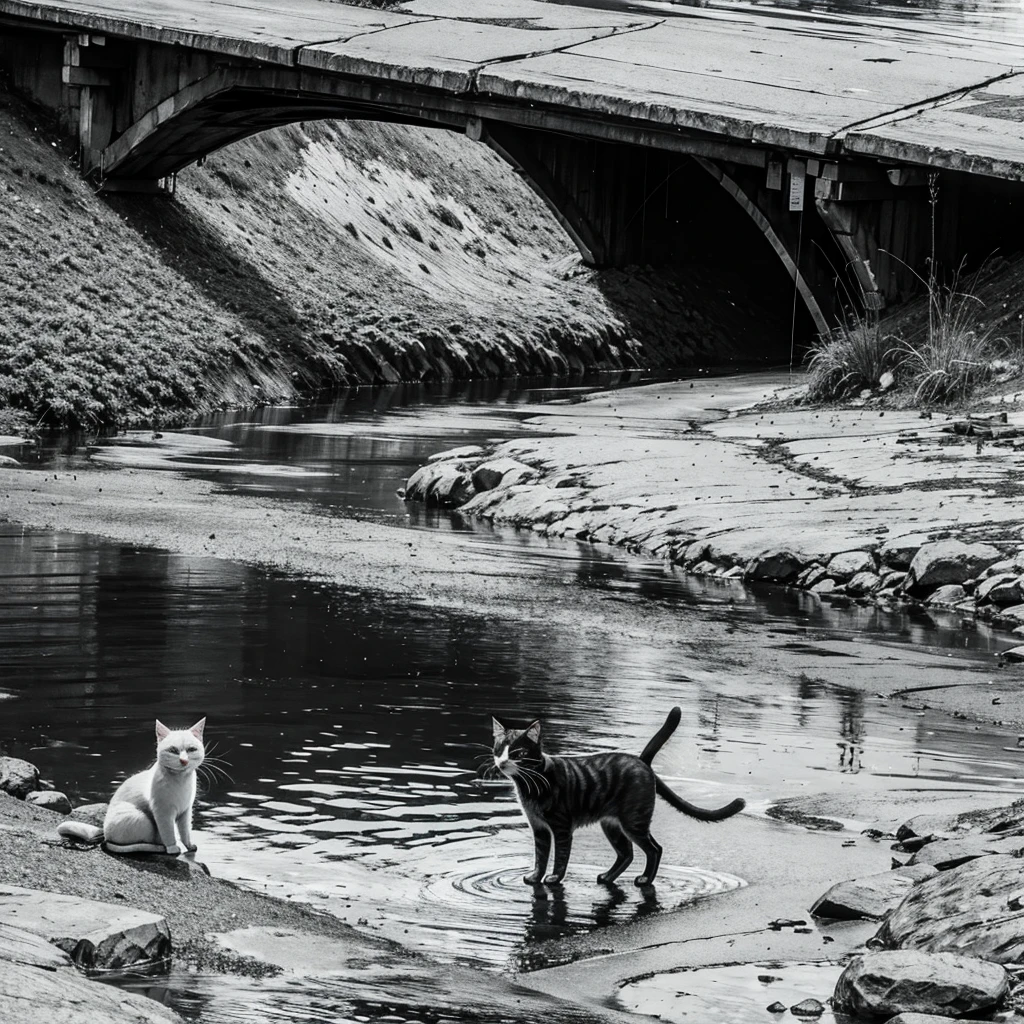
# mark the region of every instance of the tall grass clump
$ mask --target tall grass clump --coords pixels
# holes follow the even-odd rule
[[[998,335],[995,325],[984,323],[985,305],[973,292],[973,288],[960,286],[959,270],[949,286],[940,286],[931,279],[928,286],[929,324],[927,336],[917,343],[900,342],[902,365],[909,387],[913,387],[915,401],[930,403],[948,403],[965,400],[976,387],[986,382],[999,367],[999,360],[1008,354],[1008,340]]]
[[[883,374],[897,371],[901,356],[901,350],[898,341],[883,331],[881,325],[850,313],[831,333],[821,335],[812,346],[809,358],[809,375],[808,398],[818,401],[839,399],[863,390],[877,388]]]

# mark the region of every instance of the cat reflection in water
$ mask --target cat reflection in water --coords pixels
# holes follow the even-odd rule
[[[150,768],[129,777],[116,790],[108,806],[102,828],[82,822],[70,821],[62,823],[57,830],[60,835],[81,843],[94,844],[102,843],[107,851],[120,854],[139,853],[177,854],[183,851],[193,852],[198,848],[192,841],[191,830],[192,814],[196,791],[196,772],[206,757],[203,739],[205,717],[188,729],[172,730],[156,719],[156,761]]]
[[[639,756],[623,753],[605,753],[577,756],[553,756],[543,752],[539,720],[522,729],[510,727],[493,717],[493,766],[514,783],[517,799],[532,829],[535,845],[535,869],[524,877],[524,883],[554,885],[562,882],[569,860],[574,829],[599,822],[616,855],[615,863],[596,880],[603,884],[613,883],[632,861],[634,843],[647,855],[644,870],[634,881],[637,886],[648,886],[655,880],[663,850],[650,833],[656,794],[680,812],[704,821],[719,821],[740,812],[746,803],[739,798],[720,808],[705,810],[677,796],[654,772],[650,762],[678,725],[682,714],[677,706]],[[553,843],[554,853],[552,872],[545,874]]]

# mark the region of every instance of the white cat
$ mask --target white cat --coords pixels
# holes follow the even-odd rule
[[[87,844],[103,843],[106,850],[115,853],[163,853],[175,855],[185,850],[193,853],[197,848],[191,838],[191,819],[196,790],[196,770],[204,759],[203,733],[205,717],[189,729],[172,731],[156,719],[157,757],[153,766],[126,779],[114,793],[105,815],[103,828],[81,822],[71,821],[62,823],[57,830],[60,835]],[[175,826],[181,841],[176,843]]]

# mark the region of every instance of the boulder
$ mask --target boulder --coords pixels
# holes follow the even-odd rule
[[[808,563],[809,557],[786,548],[766,550],[752,559],[745,568],[744,577],[749,580],[785,583],[793,582]]]
[[[92,803],[79,806],[73,809],[68,816],[70,820],[79,821],[101,828],[103,827],[105,815],[108,807],[108,803]]]
[[[49,809],[61,814],[68,815],[72,809],[69,798],[64,793],[57,791],[46,791],[40,790],[27,794],[26,801]]]
[[[74,968],[41,969],[17,962],[5,962],[0,969],[0,1019],[15,1024],[147,1024],[184,1024],[183,1019],[175,1011],[144,995],[83,978]]]
[[[1016,662],[1020,662],[1024,661],[1024,646],[1019,646],[999,652],[1000,657],[1009,661]]]
[[[796,579],[796,585],[805,589],[809,589],[821,580],[827,577],[827,571],[820,565],[816,563],[803,570]]]
[[[1024,955],[1024,909],[1017,909],[1024,885],[1021,859],[1005,856],[990,856],[972,860],[920,883],[887,918],[875,937],[884,947],[924,951],[957,951],[1002,963],[1018,962]]]
[[[953,814],[923,814],[914,816],[898,827],[895,837],[902,842],[910,837],[919,836],[942,838],[953,838],[959,835],[989,833],[1006,835],[1024,832],[1024,805],[1011,805]]]
[[[2,884],[0,888],[0,922],[23,929],[45,938],[69,954],[78,966],[84,968],[116,969],[162,961],[171,955],[171,942],[169,929],[165,918],[147,911],[43,891]]]
[[[948,870],[966,862],[981,857],[1001,854],[1016,856],[1024,854],[1024,836],[1001,838],[990,835],[969,835],[961,837],[930,842],[917,851],[911,859],[910,865],[930,865],[941,871]]]
[[[39,789],[39,773],[37,768],[30,763],[21,759],[10,757],[0,757],[0,790],[19,799],[25,799],[29,793]]]
[[[975,598],[980,603],[989,603],[1002,606],[1014,606],[1024,601],[1024,589],[1022,589],[1022,580],[1019,574],[999,574],[985,579],[980,583],[975,592]]]
[[[815,916],[846,920],[855,919],[880,920],[904,899],[916,883],[937,873],[937,868],[921,865],[917,867],[902,868],[837,883],[815,902],[809,912]]]
[[[876,564],[874,556],[869,552],[857,550],[844,552],[834,555],[826,565],[826,574],[838,582],[845,583],[861,572],[875,572]]]
[[[879,550],[879,559],[882,565],[890,568],[904,571],[908,569],[918,551],[930,539],[924,534],[912,534],[889,538]]]
[[[880,585],[880,577],[872,571],[865,571],[856,574],[846,585],[845,589],[848,596],[857,597],[865,596],[875,591]]]
[[[863,1016],[886,1017],[905,1012],[959,1016],[975,1013],[1002,1005],[1009,993],[1009,978],[1002,965],[951,953],[925,953],[909,950],[869,952],[853,959],[839,978],[833,996],[833,1007],[837,1012]]]
[[[925,601],[926,605],[938,607],[952,607],[963,601],[966,597],[966,593],[962,585],[956,584],[947,584],[937,588]]]
[[[1001,558],[999,550],[985,543],[969,544],[950,539],[925,544],[917,551],[909,567],[906,588],[912,594],[922,594],[946,584],[960,584],[981,574],[986,568]]]
[[[458,464],[452,463],[439,463],[441,471],[435,480],[427,496],[427,503],[448,507],[459,507],[475,494],[471,474]]]
[[[421,467],[408,478],[405,488],[405,500],[419,500],[425,503],[451,507],[463,504],[475,493],[471,476],[463,463],[456,461],[441,461]]]
[[[836,581],[829,578],[825,578],[819,580],[810,587],[811,593],[820,595],[825,594],[829,594],[836,590],[837,586]]]
[[[477,491],[486,491],[502,486],[508,486],[528,481],[536,477],[538,473],[533,468],[517,460],[505,457],[491,460],[483,463],[475,468],[472,473],[472,482]]]

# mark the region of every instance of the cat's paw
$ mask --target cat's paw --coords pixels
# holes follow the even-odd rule
[[[562,875],[552,873],[546,876],[543,880],[544,884],[550,886],[562,884]]]
[[[537,885],[540,880],[540,875],[537,871],[523,876],[523,882],[528,885]]]
[[[172,856],[177,855],[181,853],[181,849],[178,845],[174,844],[174,845],[165,846],[165,853]]]
[[[647,875],[639,875],[634,880],[634,885],[638,887],[652,886],[653,882]]]
[[[186,848],[187,852],[192,853],[197,852],[197,845],[194,843],[189,843]]]

